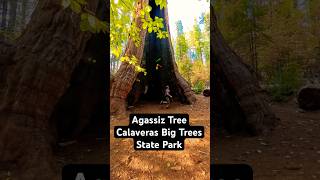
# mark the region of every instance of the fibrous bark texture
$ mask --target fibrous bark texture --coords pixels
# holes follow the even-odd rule
[[[213,60],[214,84],[214,90],[215,94],[214,98],[215,119],[222,122],[230,131],[246,130],[250,133],[255,135],[270,131],[276,124],[277,119],[271,110],[265,99],[265,96],[262,90],[259,86],[258,81],[242,60],[227,44],[218,28],[216,18],[214,12],[213,5],[211,5],[211,56]]]
[[[69,86],[70,79],[73,72],[83,55],[87,42],[91,36],[89,33],[83,32],[79,29],[80,16],[67,9],[63,9],[60,0],[45,0],[39,2],[30,22],[25,31],[15,44],[15,51],[8,62],[10,62],[8,66],[5,66],[6,72],[5,78],[2,78],[0,96],[0,160],[1,164],[16,163],[20,170],[19,179],[56,179],[54,171],[50,142],[52,138],[50,133],[49,118],[60,98],[65,92]],[[89,1],[88,8],[95,12],[98,4],[97,0]]]

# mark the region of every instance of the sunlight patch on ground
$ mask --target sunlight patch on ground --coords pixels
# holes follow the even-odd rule
[[[190,124],[205,126],[205,137],[202,139],[194,138],[196,139],[187,138],[185,141],[185,151],[135,151],[133,147],[133,139],[115,139],[113,134],[114,132],[113,128],[117,125],[128,125],[128,116],[119,120],[114,117],[111,121],[111,127],[110,131],[111,141],[111,166],[111,177],[114,179],[172,179],[173,176],[176,179],[209,179],[210,151],[210,132],[208,128],[210,125],[209,99],[198,94],[197,101],[194,105],[183,105],[177,102],[176,102],[168,109],[162,109],[159,104],[141,103],[140,105],[133,108],[130,113],[189,113],[190,117]]]

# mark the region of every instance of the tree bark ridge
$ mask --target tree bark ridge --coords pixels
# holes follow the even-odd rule
[[[0,95],[0,118],[2,126],[0,128],[0,162],[14,162],[18,163],[22,173],[18,173],[21,179],[57,179],[55,171],[50,144],[50,135],[49,118],[56,104],[67,88],[70,80],[71,74],[76,66],[79,62],[85,47],[86,43],[90,37],[90,33],[82,32],[79,27],[80,17],[67,9],[63,9],[60,0],[45,0],[40,1],[25,31],[16,43],[16,50],[13,56],[12,60],[14,64],[7,69],[7,74],[4,83],[4,88]],[[89,1],[89,8],[94,12],[96,11],[98,0]]]
[[[244,128],[252,134],[258,134],[270,131],[276,124],[277,119],[266,102],[264,94],[258,83],[258,81],[246,66],[241,59],[227,44],[217,26],[217,21],[214,12],[213,6],[211,4],[211,52],[213,55],[214,63],[213,63],[215,75],[220,87],[228,91],[225,95],[222,95],[222,91],[216,92],[216,96],[220,97],[225,96],[234,96],[229,98],[237,102],[233,106],[241,109],[241,112],[238,111],[238,116],[233,116],[230,121],[244,121]],[[225,103],[220,101],[215,103],[219,106],[219,103]]]

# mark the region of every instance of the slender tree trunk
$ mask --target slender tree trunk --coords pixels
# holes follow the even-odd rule
[[[256,43],[257,39],[256,18],[255,11],[256,5],[255,1],[251,0],[249,1],[248,12],[248,17],[250,20],[250,24],[251,28],[250,33],[250,40],[249,38],[250,45],[251,63],[252,68],[254,71],[256,76],[258,73],[258,65],[257,54]]]
[[[21,30],[24,28],[27,22],[26,23],[27,17],[27,12],[28,4],[28,0],[22,0],[22,4],[21,17]]]
[[[7,26],[7,13],[8,5],[7,0],[3,0],[1,4],[2,8],[2,12],[1,17],[2,17],[1,22],[2,20],[1,25],[1,29],[4,30]]]
[[[8,29],[13,32],[15,31],[16,23],[17,7],[17,0],[10,0],[9,3],[10,10],[9,15]]]

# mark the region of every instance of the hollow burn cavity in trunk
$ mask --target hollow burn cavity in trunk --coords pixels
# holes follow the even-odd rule
[[[142,67],[146,68],[147,74],[145,77],[141,72],[138,76],[137,80],[134,84],[131,92],[128,97],[128,105],[134,105],[138,100],[155,101],[160,101],[163,97],[163,91],[165,86],[169,85],[172,95],[177,97],[180,95],[174,92],[178,92],[174,67],[174,61],[171,50],[170,46],[170,42],[168,38],[161,39],[157,38],[157,34],[153,32],[151,33],[147,33],[145,40],[144,53],[141,64]],[[156,5],[154,1],[150,1],[149,5],[152,7],[152,11],[150,13],[151,19],[156,17],[163,18],[164,29],[167,29],[167,25],[165,19],[165,10]],[[146,86],[148,91],[145,93]]]

